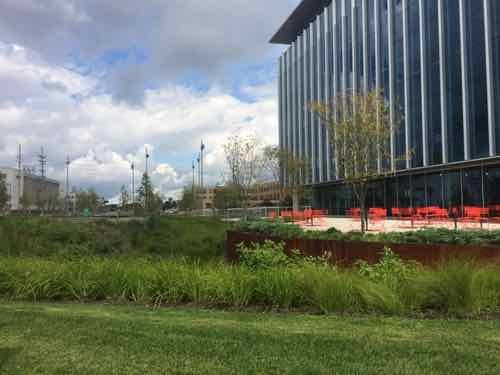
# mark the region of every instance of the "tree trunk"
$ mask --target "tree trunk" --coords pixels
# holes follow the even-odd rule
[[[366,214],[366,210],[365,203],[361,201],[360,202],[360,214],[361,228],[361,232],[364,234],[366,230],[365,226],[366,220],[365,222]]]
[[[368,215],[366,205],[366,193],[364,187],[360,187],[358,197],[360,205],[360,212],[361,228],[361,232],[364,234],[368,229]]]
[[[299,211],[299,207],[300,203],[299,200],[299,196],[298,191],[294,189],[292,195],[292,199],[293,211]]]

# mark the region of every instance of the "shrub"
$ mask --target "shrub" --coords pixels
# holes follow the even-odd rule
[[[267,239],[263,244],[252,244],[248,247],[243,244],[238,245],[238,252],[240,259],[241,266],[254,270],[263,269],[268,269],[285,266],[288,264],[289,260],[288,256],[284,252],[284,243],[276,243]]]
[[[418,265],[414,262],[403,262],[398,255],[393,252],[390,248],[385,247],[383,251],[383,255],[379,262],[373,265],[371,265],[364,261],[358,261],[359,273],[360,275],[369,279],[370,281],[383,284],[396,291],[400,288],[401,284],[416,274]]]
[[[300,226],[293,224],[286,224],[282,222],[277,220],[273,221],[263,220],[252,220],[243,220],[238,223],[235,228],[240,231],[245,232],[257,233],[273,237],[278,237],[283,239],[300,238],[304,237],[304,230]]]

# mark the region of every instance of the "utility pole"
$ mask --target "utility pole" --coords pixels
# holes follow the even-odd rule
[[[47,157],[44,153],[44,149],[42,145],[41,149],[41,153],[38,156],[38,160],[40,164],[40,169],[41,177],[45,179],[46,171]]]
[[[198,174],[197,179],[198,177],[197,185],[201,187],[201,171],[200,167],[201,155],[199,154],[197,158],[197,162]]]
[[[67,214],[69,214],[70,209],[69,188],[69,175],[70,159],[68,154],[66,161],[65,166],[66,164],[66,193],[65,197],[66,207]]]
[[[204,187],[204,154],[205,146],[202,139],[201,144],[200,150],[201,160],[201,173],[200,184],[202,191]]]
[[[195,164],[193,159],[192,164],[192,187],[194,193],[195,179]]]
[[[17,189],[18,195],[17,199],[18,205],[18,211],[19,209],[19,205],[20,205],[23,194],[22,189],[22,172],[23,174],[22,165],[22,147],[20,143],[19,146],[17,160],[17,167],[18,171],[17,178]]]
[[[132,204],[135,210],[135,166],[133,161],[131,164],[132,186]]]
[[[150,187],[148,185],[149,181],[149,164],[148,166],[150,154],[149,156],[147,146],[145,149],[145,164],[146,184],[144,187],[144,207],[147,211],[150,196],[149,198],[149,191]]]

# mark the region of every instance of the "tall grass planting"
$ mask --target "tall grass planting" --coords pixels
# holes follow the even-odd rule
[[[483,266],[466,261],[456,261],[444,263],[434,270],[418,266],[413,272],[403,273],[392,268],[378,265],[363,265],[349,270],[333,268],[318,262],[303,262],[257,268],[251,268],[244,265],[229,265],[218,262],[196,262],[184,260],[158,260],[131,258],[111,258],[93,257],[78,259],[55,260],[34,258],[0,257],[0,299],[20,301],[58,301],[136,303],[153,306],[190,304],[204,307],[242,309],[248,308],[271,309],[298,309],[322,314],[339,313],[343,314],[362,313],[391,315],[436,314],[455,316],[480,316],[500,313],[500,265]],[[385,272],[396,272],[397,276],[393,277],[376,275]],[[367,267],[375,268],[367,272]]]
[[[64,219],[8,217],[0,217],[0,255],[42,257],[60,257],[68,259],[96,256],[113,257],[134,256],[164,258],[186,257],[206,262],[224,255],[226,232],[229,226],[222,221],[210,218],[160,217],[153,216],[144,220],[118,221],[112,219],[95,221],[83,218],[76,221]]]

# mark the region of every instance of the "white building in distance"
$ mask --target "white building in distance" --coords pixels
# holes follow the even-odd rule
[[[8,209],[12,211],[19,211],[24,209],[33,210],[52,210],[56,208],[60,197],[60,185],[58,181],[29,173],[24,172],[14,168],[8,168],[0,167],[0,174],[5,176],[7,191],[10,198],[8,205]]]

